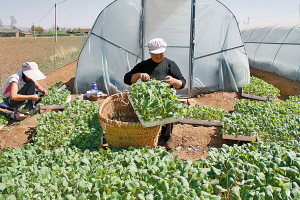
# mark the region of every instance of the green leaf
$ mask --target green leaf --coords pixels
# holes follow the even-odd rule
[[[17,195],[21,200],[23,196],[26,192],[27,191],[23,188],[19,188],[17,191]]]
[[[234,186],[234,188],[233,186],[231,190],[230,193],[231,191],[230,195],[231,195],[230,199],[241,199],[239,189],[240,189],[239,186]]]
[[[10,200],[16,200],[16,197],[14,195],[10,195],[5,199]]]
[[[187,190],[189,188],[189,184],[186,178],[185,178],[181,176],[177,176],[177,178],[181,181],[183,188]]]
[[[76,200],[76,198],[72,195],[68,194],[67,196],[66,194],[66,198],[69,200]]]
[[[291,195],[291,191],[290,190],[286,188],[286,190],[285,188],[282,192],[282,197],[285,199],[289,199],[291,197],[290,193]]]
[[[132,164],[127,167],[129,171],[132,176],[136,176],[135,175],[138,171],[137,167],[135,166],[137,165]]]
[[[219,197],[221,196],[211,195],[209,199],[212,200],[221,200],[223,198]]]
[[[81,181],[78,182],[78,186],[80,191],[83,192],[86,187],[86,182],[81,180]]]
[[[216,185],[214,189],[214,192],[217,194],[225,192],[227,192],[227,190],[221,186],[220,185]]]
[[[146,195],[146,200],[153,200],[154,198],[155,197],[151,194],[147,194],[149,195]]]
[[[266,196],[268,197],[272,197],[273,199],[273,189],[271,185],[268,185],[266,188]]]
[[[294,199],[300,199],[300,188],[299,187],[297,188],[293,188],[291,191],[291,193]]]
[[[145,200],[145,198],[143,194],[139,193],[138,196],[139,199],[144,200]]]
[[[211,168],[212,172],[218,176],[221,174],[221,170],[217,169],[216,167],[212,166]]]
[[[0,190],[2,191],[6,188],[5,185],[6,184],[0,183]]]
[[[169,185],[167,181],[165,180],[164,180],[159,184],[158,188],[162,191],[166,193],[168,193],[169,189]]]
[[[241,196],[243,197],[253,186],[254,185],[245,185],[241,186]]]

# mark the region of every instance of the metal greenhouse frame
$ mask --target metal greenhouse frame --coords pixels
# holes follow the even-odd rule
[[[130,86],[123,84],[123,75],[130,70],[140,61],[150,58],[147,47],[149,40],[155,37],[164,38],[168,44],[166,57],[176,62],[188,82],[185,88],[176,92],[185,96],[193,96],[198,93],[206,93],[221,90],[238,92],[244,84],[249,83],[250,79],[249,64],[235,16],[223,4],[216,0],[116,0],[104,9],[97,18],[84,44],[78,59],[74,87],[74,92],[83,93],[90,89],[92,82],[97,82],[98,88],[110,94],[126,90],[130,90]]]

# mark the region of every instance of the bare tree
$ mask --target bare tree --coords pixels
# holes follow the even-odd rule
[[[11,25],[12,29],[16,29],[15,25],[17,24],[17,20],[15,19],[13,15],[11,17],[10,15]]]
[[[4,28],[3,27],[3,22],[0,17],[0,29]]]

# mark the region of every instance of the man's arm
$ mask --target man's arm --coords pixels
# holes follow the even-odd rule
[[[145,73],[141,73],[141,68],[140,70],[141,63],[138,63],[131,71],[127,72],[124,76],[124,83],[128,85],[132,85],[131,84],[136,82],[139,78],[144,79],[150,79],[150,76],[149,75]]]
[[[171,79],[172,82],[173,80],[173,86],[177,89],[181,89],[185,87],[186,83],[186,81],[181,72],[179,68],[175,62],[173,60],[171,63],[171,70],[170,68],[171,72],[171,76],[174,80]]]
[[[18,91],[18,86],[16,82],[11,82],[11,86],[10,95],[11,100],[19,101],[23,101],[33,99],[31,100],[36,101],[40,98],[39,97],[37,94],[31,95],[22,95],[17,93]]]
[[[36,88],[37,90],[45,95],[49,94],[48,93],[48,91],[43,89],[43,88],[36,80],[35,82]]]

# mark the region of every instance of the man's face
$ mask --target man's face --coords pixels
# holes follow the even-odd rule
[[[150,52],[151,58],[154,62],[159,63],[164,59],[165,52],[164,52],[160,54],[151,54]]]
[[[31,81],[33,79],[31,79],[27,76],[25,74],[25,82]]]

